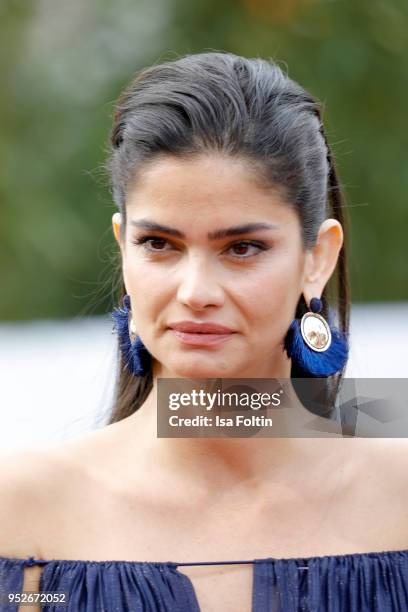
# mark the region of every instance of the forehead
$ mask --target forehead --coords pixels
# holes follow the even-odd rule
[[[153,160],[142,168],[128,191],[126,206],[132,217],[156,213],[162,217],[181,219],[186,216],[193,218],[198,214],[202,217],[221,218],[231,220],[241,215],[260,221],[260,216],[283,223],[297,220],[296,212],[285,200],[282,188],[267,186],[261,180],[261,176],[251,164],[244,159],[227,157],[215,154],[211,155],[207,154],[186,159],[168,156]]]

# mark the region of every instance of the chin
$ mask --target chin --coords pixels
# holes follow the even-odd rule
[[[216,360],[208,361],[208,363],[191,363],[191,358],[187,364],[176,363],[168,369],[173,372],[175,376],[178,376],[184,378],[215,378],[219,377],[228,378],[233,376],[233,369],[227,364],[222,362],[217,364]]]

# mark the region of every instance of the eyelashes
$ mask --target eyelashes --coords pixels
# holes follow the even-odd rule
[[[166,249],[161,248],[157,249],[148,247],[148,244],[153,243],[170,244],[170,242],[161,237],[153,235],[145,235],[131,241],[134,245],[141,247],[150,254],[157,254],[168,253],[170,249]],[[258,251],[249,255],[232,255],[237,259],[247,259],[256,255],[263,251],[269,250],[270,247],[262,241],[245,240],[241,240],[235,242],[228,247],[227,251],[237,247],[255,247]]]

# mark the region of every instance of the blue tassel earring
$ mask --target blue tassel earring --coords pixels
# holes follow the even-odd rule
[[[318,298],[312,298],[310,302],[311,312],[305,313],[301,320],[295,318],[291,324],[284,341],[284,348],[292,362],[297,377],[327,377],[334,374],[342,369],[348,360],[348,344],[346,336],[339,330],[334,328],[329,316],[329,323],[319,313],[322,309],[322,301]]]
[[[150,354],[144,345],[141,339],[136,333],[131,315],[130,296],[126,294],[123,298],[123,308],[115,308],[111,315],[114,321],[112,332],[118,331],[120,349],[124,358],[125,365],[134,376],[146,376],[150,370],[152,361]]]

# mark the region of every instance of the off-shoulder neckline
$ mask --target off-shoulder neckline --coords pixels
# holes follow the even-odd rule
[[[203,565],[208,564],[213,565],[227,563],[252,563],[275,562],[317,562],[327,560],[355,559],[360,557],[365,558],[372,558],[386,555],[389,556],[408,555],[408,549],[399,549],[395,550],[390,550],[359,552],[338,554],[317,555],[307,557],[272,557],[256,558],[244,560],[219,561],[187,562],[161,561],[115,560],[63,559],[59,558],[45,559],[35,557],[30,555],[26,557],[6,556],[0,554],[0,560],[7,560],[14,561],[26,564],[54,564],[58,563],[63,564],[81,564],[95,566],[112,564],[119,565],[146,566],[151,565],[161,567],[166,567],[175,568],[179,566],[193,565],[198,564]]]

